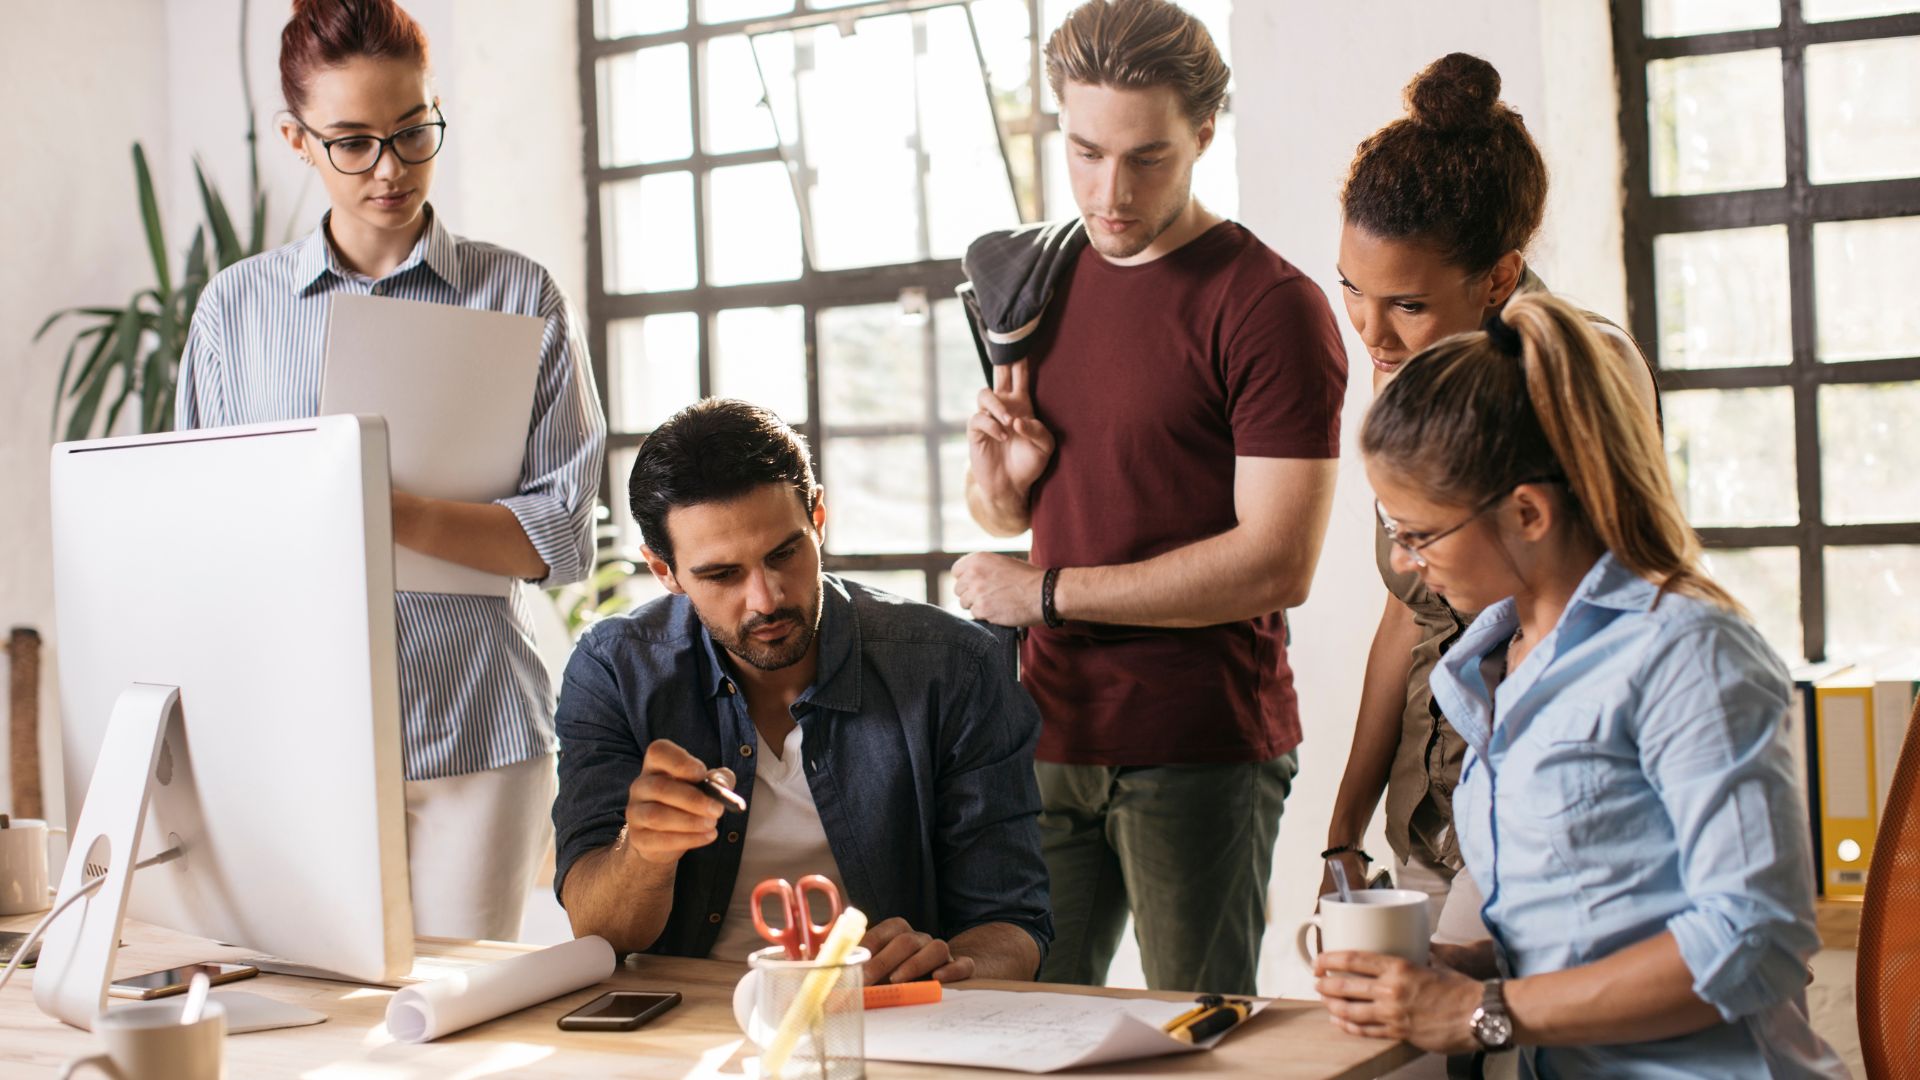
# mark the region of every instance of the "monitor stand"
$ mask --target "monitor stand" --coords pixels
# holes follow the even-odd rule
[[[102,877],[106,879],[90,895],[77,900],[47,928],[33,984],[36,1003],[43,1013],[76,1027],[91,1030],[97,1017],[106,1011],[116,952],[135,870],[138,845],[150,803],[152,785],[171,782],[172,763],[161,754],[167,727],[180,715],[178,687],[135,682],[120,694],[115,703],[77,825],[73,829],[55,909]],[[251,995],[214,993],[215,1001],[232,997],[229,1029],[251,1030],[318,1023],[325,1015]]]

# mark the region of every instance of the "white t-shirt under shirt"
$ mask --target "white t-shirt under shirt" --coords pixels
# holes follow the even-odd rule
[[[805,775],[801,728],[797,725],[788,735],[779,755],[762,754],[757,762],[739,870],[711,958],[742,963],[753,952],[770,945],[754,927],[750,898],[756,886],[767,879],[784,878],[791,883],[808,874],[824,875],[840,890],[842,882]]]

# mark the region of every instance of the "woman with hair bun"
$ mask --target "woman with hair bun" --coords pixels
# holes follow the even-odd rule
[[[1359,442],[1394,565],[1461,609],[1482,612],[1434,669],[1431,690],[1467,746],[1451,805],[1466,869],[1487,888],[1487,939],[1441,953],[1432,967],[1369,952],[1326,952],[1315,969],[1334,1022],[1349,1033],[1406,1040],[1435,1053],[1519,1050],[1521,1077],[1845,1077],[1846,1068],[1810,1028],[1805,1003],[1806,961],[1818,949],[1809,833],[1784,723],[1790,689],[1788,672],[1732,598],[1699,569],[1699,544],[1675,500],[1656,423],[1590,318],[1565,302],[1537,291],[1511,300],[1480,331],[1451,337],[1411,358],[1371,406]]]
[[[1484,59],[1455,52],[1433,62],[1405,88],[1408,112],[1361,142],[1342,191],[1343,222],[1338,265],[1347,312],[1372,361],[1377,394],[1416,352],[1452,335],[1475,330],[1514,296],[1545,291],[1524,258],[1544,216],[1548,180],[1545,162],[1518,113],[1500,100],[1500,74]],[[1457,876],[1461,863],[1449,802],[1465,746],[1433,700],[1427,680],[1437,661],[1473,618],[1473,610],[1425,588],[1417,575],[1392,569],[1386,535],[1376,531],[1376,562],[1389,593],[1368,657],[1353,743],[1329,825],[1326,857],[1343,860],[1350,880],[1361,881],[1371,857],[1361,843],[1384,790],[1386,829],[1399,885],[1429,893],[1437,942],[1456,943],[1485,936],[1478,915],[1481,895],[1469,878]],[[1648,411],[1658,411],[1650,368],[1626,333],[1590,312],[1587,316],[1608,346],[1595,360],[1619,367]],[[1319,892],[1332,891],[1330,876]]]
[[[520,482],[515,495],[485,504],[392,493],[392,527],[395,543],[448,561],[549,587],[583,579],[593,568],[592,515],[603,463],[605,430],[580,325],[550,274],[526,256],[452,235],[427,201],[447,124],[431,85],[426,38],[417,23],[392,0],[297,0],[281,39],[280,70],[286,108],[278,129],[288,145],[318,176],[331,204],[314,231],[303,239],[225,268],[208,284],[195,314],[180,371],[175,421],[180,430],[313,416],[318,409],[328,310],[336,294],[375,295],[533,316],[546,320]],[[548,818],[556,786],[552,687],[534,644],[530,618],[517,588],[507,597],[400,592],[395,597],[411,891],[416,933],[441,937],[513,939],[552,831]]]

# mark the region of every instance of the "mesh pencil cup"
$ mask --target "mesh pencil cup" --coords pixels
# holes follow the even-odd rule
[[[787,1080],[864,1080],[863,966],[871,954],[864,948],[854,948],[842,963],[829,965],[807,960],[790,960],[778,946],[752,953],[748,964],[758,976],[753,1010],[747,1034],[762,1051],[762,1076]],[[784,1033],[791,1042],[791,1050],[777,1073],[766,1072],[763,1064]]]

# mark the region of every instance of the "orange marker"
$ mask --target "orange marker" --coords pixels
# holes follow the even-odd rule
[[[870,1009],[937,1003],[942,999],[942,986],[938,981],[927,980],[915,982],[866,986],[863,991],[864,1009]]]

